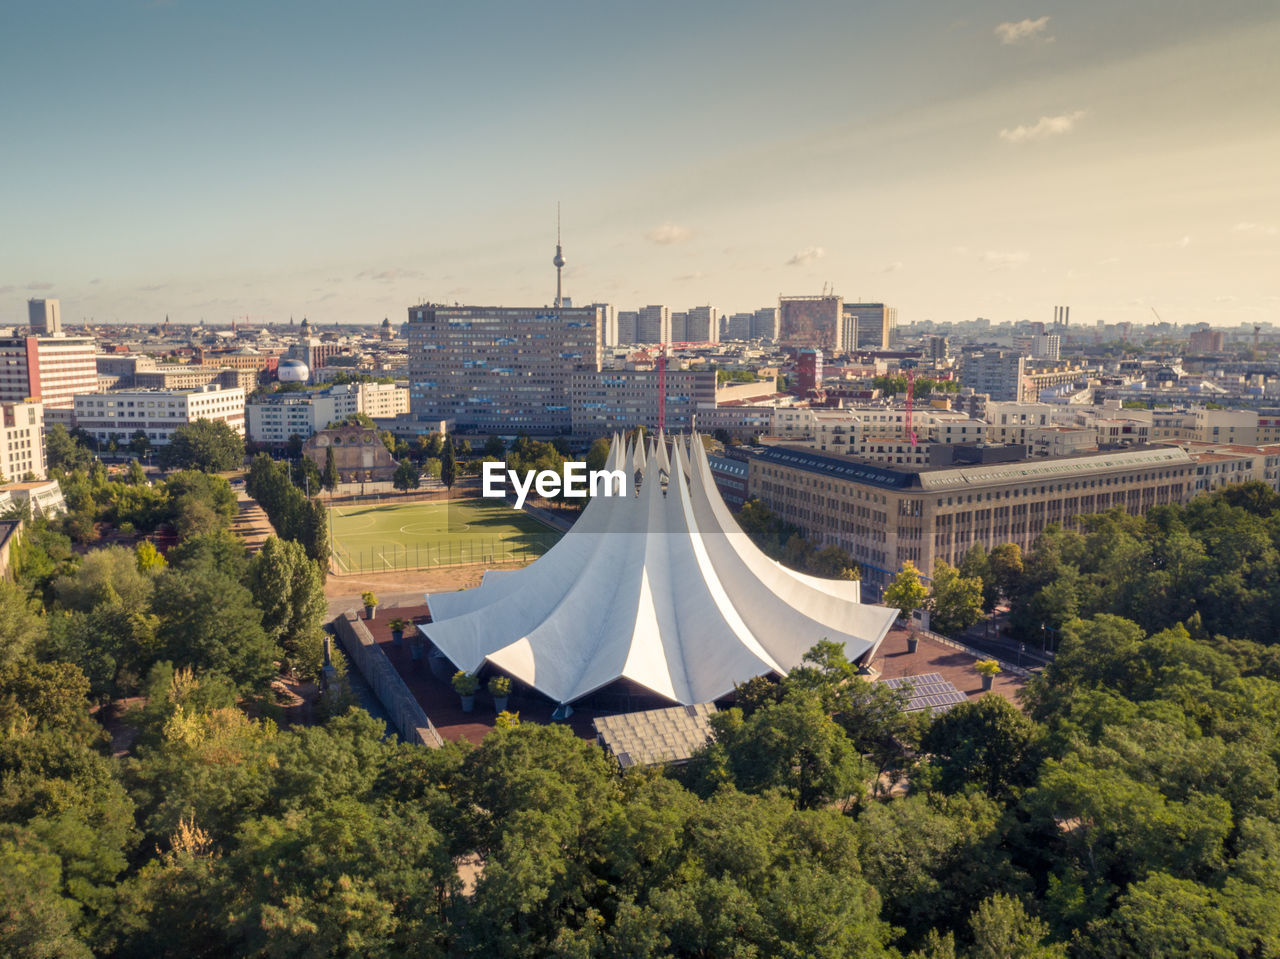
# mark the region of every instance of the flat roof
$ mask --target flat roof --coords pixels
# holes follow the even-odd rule
[[[1195,461],[1184,449],[1171,446],[1135,446],[1121,451],[1075,453],[1054,457],[1039,457],[1002,463],[943,466],[913,466],[891,467],[871,463],[843,454],[817,451],[801,446],[786,444],[750,450],[747,454],[752,458],[844,480],[890,489],[932,491],[1000,484],[1025,480],[1062,478],[1097,472],[1125,470],[1147,466],[1190,465]]]

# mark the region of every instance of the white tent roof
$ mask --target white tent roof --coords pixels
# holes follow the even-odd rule
[[[488,661],[560,703],[572,702],[619,679],[626,679],[686,706],[731,694],[734,684],[765,673],[786,674],[819,639],[841,642],[852,660],[878,647],[898,614],[894,609],[860,604],[859,583],[823,579],[794,572],[763,555],[740,528],[718,493],[700,439],[676,437],[669,456],[663,438],[628,448],[615,436],[606,468],[644,474],[638,494],[592,499],[570,531],[546,555],[519,571],[489,571],[476,589],[427,596],[434,622],[419,628],[459,668],[475,673]]]

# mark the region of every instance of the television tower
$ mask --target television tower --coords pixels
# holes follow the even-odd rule
[[[560,204],[558,200],[557,205],[557,237],[556,252],[552,262],[556,269],[557,276],[556,285],[556,294],[554,303],[555,309],[560,309],[562,304],[561,270],[566,262],[562,254],[560,230]]]

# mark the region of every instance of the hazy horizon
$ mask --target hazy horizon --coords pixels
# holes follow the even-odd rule
[[[417,301],[536,306],[553,298],[556,201],[562,202],[566,293],[576,303],[713,305],[730,314],[831,287],[848,300],[884,301],[898,306],[900,321],[1051,320],[1054,304],[1070,304],[1073,327],[1120,322],[1222,325],[1280,322],[1280,106],[1279,7],[1255,0],[1219,7],[1185,1],[1024,7],[982,1],[939,12],[886,2],[605,6],[583,3],[459,5],[430,9],[404,0],[355,9],[342,4],[81,3],[14,5],[0,13],[0,81],[10,93],[0,105],[4,230],[0,232],[0,325],[24,324],[27,297],[58,297],[66,323],[232,322],[399,323]]]

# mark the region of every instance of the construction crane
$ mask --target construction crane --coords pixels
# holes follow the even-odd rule
[[[917,444],[917,435],[913,429],[914,390],[915,370],[913,367],[906,369],[907,389],[905,416],[905,435],[914,448]]]
[[[708,341],[691,341],[686,342],[660,343],[653,347],[638,350],[637,353],[648,356],[656,350],[658,354],[655,361],[655,365],[658,373],[658,392],[659,396],[658,419],[658,430],[665,430],[666,371],[668,350],[677,349],[708,347],[714,345]]]

